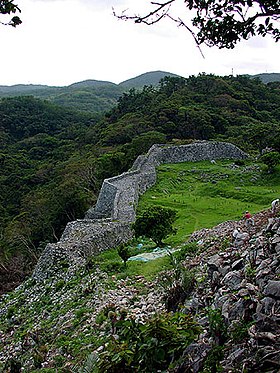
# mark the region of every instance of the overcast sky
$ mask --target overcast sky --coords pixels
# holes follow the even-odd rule
[[[255,74],[269,72],[280,72],[280,45],[267,38],[256,38],[243,42],[233,50],[220,50],[216,48],[202,47],[205,58],[202,57],[191,36],[188,32],[169,21],[152,26],[138,25],[131,22],[120,21],[113,16],[112,7],[118,12],[128,8],[133,12],[141,9],[148,0],[15,0],[22,11],[21,16],[23,23],[16,28],[0,25],[1,53],[0,85],[27,84],[43,84],[61,86],[88,79],[105,80],[117,83],[149,71],[161,70],[174,73],[186,77],[203,72],[219,75]]]

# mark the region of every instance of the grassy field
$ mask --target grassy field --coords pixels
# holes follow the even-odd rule
[[[172,248],[185,243],[192,232],[201,228],[210,228],[222,222],[229,220],[239,220],[247,209],[253,213],[269,208],[272,200],[280,196],[280,168],[273,174],[268,174],[264,166],[247,161],[243,165],[237,166],[231,161],[218,161],[213,165],[208,161],[162,165],[157,169],[157,184],[151,188],[139,199],[138,212],[155,205],[176,209],[178,218],[175,223],[177,234],[163,241]],[[124,278],[136,275],[142,275],[150,280],[154,278],[160,270],[170,267],[170,262],[167,257],[147,262],[130,261],[125,268],[115,248],[102,253],[95,259],[104,271],[119,278]],[[142,242],[143,247],[139,250],[137,246],[141,240],[133,240],[129,246],[131,255],[152,251],[155,247],[155,242],[145,238]]]
[[[231,161],[217,161],[215,165],[208,161],[195,163],[191,162],[163,165],[158,168],[156,185],[147,191],[139,200],[138,212],[155,205],[176,209],[178,217],[175,226],[178,230],[176,235],[168,238],[165,242],[173,246],[185,241],[193,231],[203,228],[209,228],[227,220],[239,220],[243,215],[244,211],[248,210],[253,214],[269,207],[272,200],[280,197],[280,167],[272,174],[268,174],[265,166],[247,161],[242,165],[237,166]]]

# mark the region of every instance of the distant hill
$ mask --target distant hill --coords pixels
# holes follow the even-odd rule
[[[148,72],[135,77],[122,82],[119,85],[126,88],[140,88],[146,85],[148,86],[151,85],[157,85],[161,79],[165,77],[165,76],[178,77],[178,75],[172,73],[160,71],[151,71],[153,72]]]
[[[119,97],[126,91],[132,88],[141,89],[143,86],[158,85],[160,80],[166,76],[175,77],[179,76],[170,72],[158,71],[152,71],[140,75],[117,84],[109,81],[103,81],[91,79],[74,83],[68,86],[61,86],[63,87],[31,84],[19,84],[11,86],[0,85],[0,97],[28,96],[28,95],[47,100],[53,103],[83,111],[91,112],[96,114],[106,112],[116,105]],[[264,83],[280,81],[280,73],[265,73],[254,75],[246,75],[252,78],[258,78]]]
[[[136,77],[117,84],[108,81],[88,80],[74,83],[68,86],[59,87],[43,85],[21,84],[10,86],[0,86],[0,97],[8,97],[32,95],[37,98],[45,99],[53,103],[77,109],[81,111],[88,111],[96,113],[101,113],[109,110],[116,104],[118,99],[123,93],[131,88],[141,88],[145,85],[157,85],[164,76],[178,76],[171,73],[159,71],[155,71],[142,74]]]
[[[271,82],[280,81],[280,73],[261,73],[263,74],[258,74],[250,76],[253,78],[259,78],[263,83],[267,83]]]
[[[45,89],[47,89],[52,88],[46,85],[40,85],[26,84],[28,85],[22,84],[19,84],[10,86],[0,85],[0,94],[13,94],[17,92],[20,94],[20,93],[31,92],[40,90]]]
[[[111,82],[94,80],[88,80],[80,82],[74,83],[68,86],[60,87],[54,87],[43,85],[26,85],[0,86],[0,97],[31,96],[38,98],[47,100],[53,103],[83,111],[88,111],[96,113],[101,113],[110,109],[117,103],[117,100],[124,91],[123,88]]]
[[[97,88],[107,86],[117,86],[117,84],[108,81],[90,80],[87,80],[75,83],[74,83],[68,86],[68,88],[85,88],[92,87]]]

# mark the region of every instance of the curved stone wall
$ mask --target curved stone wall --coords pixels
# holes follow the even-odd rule
[[[156,182],[156,166],[167,163],[176,163],[189,161],[193,162],[203,160],[228,159],[243,159],[248,155],[232,144],[221,142],[206,142],[202,141],[186,145],[176,146],[154,145],[145,156],[138,156],[130,171],[109,179],[104,180],[96,206],[90,209],[86,214],[86,218],[96,218],[103,217],[121,220],[131,222],[135,220],[135,208],[137,204],[139,195],[143,193]]]
[[[59,242],[47,245],[38,262],[32,277],[37,280],[43,280],[55,274],[57,270],[58,263],[62,261],[67,263],[66,275],[74,271],[77,266],[85,264],[86,258],[130,240],[134,236],[130,225],[135,219],[139,195],[143,193],[156,182],[156,166],[166,163],[176,163],[188,161],[193,162],[203,160],[228,159],[243,159],[249,156],[232,144],[221,142],[206,142],[202,141],[187,145],[176,146],[158,145],[153,145],[147,154],[139,156],[134,163],[130,171],[114,177],[104,180],[95,208],[90,209],[86,212],[85,219],[68,223]]]

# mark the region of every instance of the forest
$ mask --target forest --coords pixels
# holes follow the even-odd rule
[[[0,101],[0,162],[1,166],[0,183],[0,282],[2,287],[0,293],[8,291],[13,288],[29,275],[46,243],[58,240],[67,222],[79,218],[83,218],[86,210],[95,203],[104,178],[111,177],[129,169],[137,156],[146,152],[153,143],[171,143],[176,144],[187,143],[197,140],[215,140],[232,142],[256,158],[267,148],[280,152],[280,82],[273,82],[265,84],[259,80],[244,76],[220,76],[201,74],[190,78],[164,77],[158,86],[147,86],[139,90],[133,88],[121,95],[113,108],[106,112],[99,113],[90,109],[93,105],[83,105],[83,111],[73,108],[67,108],[33,96],[4,97]]]

